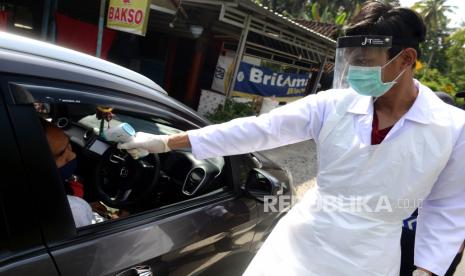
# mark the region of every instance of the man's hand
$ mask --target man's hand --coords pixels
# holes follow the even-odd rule
[[[126,149],[131,156],[135,159],[142,157],[139,154],[139,150],[143,149],[151,153],[162,153],[167,152],[171,150],[168,145],[169,135],[157,135],[141,132],[137,132],[134,138],[130,142],[118,144],[118,149]]]

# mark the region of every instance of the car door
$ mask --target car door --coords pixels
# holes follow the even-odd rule
[[[31,187],[41,184],[37,179],[27,177],[27,162],[23,162],[15,138],[15,134],[12,130],[9,117],[6,108],[4,104],[3,95],[0,95],[0,127],[1,131],[0,140],[0,163],[1,165],[0,174],[2,178],[0,185],[0,275],[58,275],[57,271],[51,256],[42,241],[39,223],[35,209],[33,193],[31,193]]]
[[[249,251],[257,218],[256,201],[240,192],[241,184],[234,166],[234,157],[229,158],[224,172],[229,180],[224,186],[210,193],[154,210],[151,210],[123,219],[76,229],[57,173],[39,122],[32,105],[37,99],[63,102],[109,104],[123,106],[134,111],[164,115],[167,120],[173,119],[193,128],[199,125],[192,123],[184,110],[175,110],[159,102],[155,102],[125,93],[80,85],[18,77],[5,79],[5,88],[9,91],[4,95],[10,98],[8,104],[9,113],[24,160],[33,160],[29,166],[29,175],[35,175],[47,180],[47,196],[35,198],[45,242],[61,275],[152,275],[179,275],[197,274],[206,275],[218,274],[220,270],[222,275],[237,275],[241,273],[251,258]]]

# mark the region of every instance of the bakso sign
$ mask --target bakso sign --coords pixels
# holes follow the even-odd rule
[[[310,75],[306,74],[277,73],[267,68],[255,66],[244,62],[241,62],[234,89],[235,91],[244,93],[260,95],[267,97],[273,96],[280,97],[301,97],[305,95],[305,91]]]
[[[150,0],[109,0],[109,6],[107,16],[107,27],[113,29],[117,30],[131,33],[144,36],[146,32],[150,8]]]

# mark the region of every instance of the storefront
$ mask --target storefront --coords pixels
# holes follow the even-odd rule
[[[175,1],[161,1],[152,1],[152,10],[150,24],[150,30],[170,35],[170,50],[166,65],[164,86],[172,96],[194,107],[198,106],[203,94],[208,94],[210,99],[218,102],[229,96],[270,96],[274,95],[284,101],[289,101],[310,93],[315,93],[321,84],[323,73],[329,76],[332,71],[335,47],[335,41],[281,15],[272,12],[248,0],[227,1],[183,0],[181,5]]]
[[[329,76],[332,71],[335,47],[335,41],[281,15],[272,12],[248,0],[225,1],[183,0],[181,6],[190,17],[186,21],[193,25],[203,25],[208,31],[210,41],[215,41],[216,48],[207,48],[204,55],[205,62],[197,91],[201,91],[200,105],[199,109],[203,112],[204,107],[211,111],[213,106],[229,96],[264,97],[274,96],[283,102],[292,101],[310,93],[315,93],[322,84],[321,80],[324,72]],[[203,103],[207,97],[211,104]]]
[[[93,0],[69,1],[52,0],[34,1],[30,0],[6,3],[4,8],[7,19],[6,27],[9,31],[18,32],[101,57],[141,73],[158,83],[172,96],[194,108],[198,107],[202,93],[213,93],[221,99],[235,95],[246,96],[275,96],[286,102],[317,91],[324,72],[328,73],[332,71],[335,47],[335,41],[314,31],[307,27],[266,9],[248,0],[231,0],[221,1],[199,0],[151,0],[150,9],[145,36],[114,30],[104,27],[108,14],[108,0],[97,1]],[[131,5],[131,0],[121,0],[123,4]],[[0,29],[2,26],[2,13],[0,13]]]

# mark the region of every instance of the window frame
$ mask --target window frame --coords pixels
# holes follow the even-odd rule
[[[38,101],[33,97],[38,93],[46,93],[64,96],[57,101],[68,103],[82,97],[78,103],[89,104],[81,99],[98,100],[90,104],[98,104],[98,101],[103,101],[102,104],[109,102],[116,103],[121,106],[133,105],[134,113],[149,115],[161,113],[164,115],[163,120],[179,123],[183,126],[182,130],[198,128],[205,124],[201,120],[190,115],[191,110],[176,109],[171,105],[162,103],[119,91],[84,85],[36,78],[15,76],[7,79],[3,84],[9,93],[9,101],[10,109],[18,108],[22,109],[29,108],[31,112],[35,112],[30,104]],[[48,220],[62,221],[60,225],[54,225],[49,229],[43,225],[43,229],[46,243],[52,246],[63,244],[71,240],[77,240],[84,237],[107,235],[129,229],[184,213],[191,209],[201,208],[219,202],[236,198],[242,193],[236,182],[237,178],[232,172],[232,166],[227,159],[230,157],[225,157],[225,178],[230,180],[233,189],[224,189],[203,195],[154,210],[149,210],[124,219],[105,222],[76,229],[68,203],[63,204],[66,197],[64,187],[58,188],[61,198],[48,199],[49,204],[54,203],[67,212],[67,219],[63,218],[63,215],[57,214]],[[52,163],[52,159],[41,128],[37,129],[39,125],[37,114],[34,114],[37,119],[36,131],[43,136],[42,146],[47,145],[48,153],[42,156],[42,163]],[[58,173],[51,173],[50,177],[54,182],[59,181]],[[41,218],[42,223],[47,225],[47,219]],[[21,123],[15,119],[14,128],[18,127],[15,123]],[[79,95],[74,98],[70,95]],[[15,114],[20,118],[21,114]],[[28,120],[33,120],[30,116]],[[53,233],[47,236],[49,232]]]
[[[0,183],[0,234],[2,237],[0,244],[0,267],[14,267],[17,262],[24,259],[28,259],[37,256],[41,258],[49,258],[48,252],[43,242],[39,220],[34,212],[36,211],[36,206],[30,184],[35,181],[29,177],[27,167],[27,161],[23,160],[18,141],[16,137],[17,134],[12,127],[12,121],[9,115],[9,107],[6,105],[7,97],[4,97],[5,86],[1,85],[0,92],[0,129],[2,129],[2,135],[0,135],[0,151],[2,152],[1,169],[3,179]],[[33,214],[28,216],[28,212]]]

